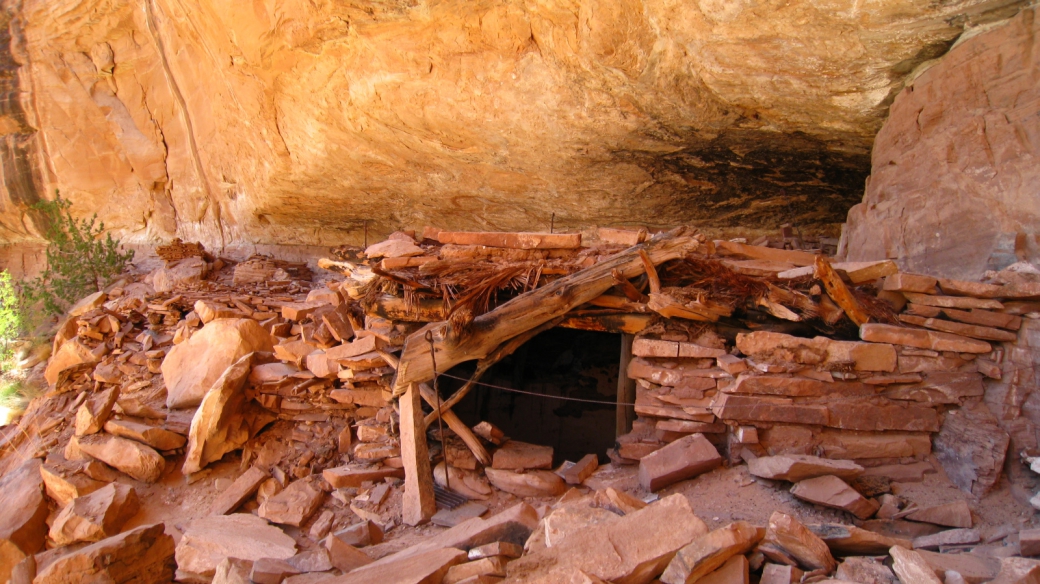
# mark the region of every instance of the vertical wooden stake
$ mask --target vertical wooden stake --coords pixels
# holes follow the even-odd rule
[[[405,471],[405,489],[402,506],[402,519],[406,524],[414,526],[427,522],[437,512],[432,474],[426,440],[424,418],[422,413],[419,388],[414,384],[410,384],[404,395],[400,399],[400,432],[402,457]]]
[[[621,353],[619,365],[619,374],[617,392],[616,427],[616,436],[620,436],[631,431],[632,426],[635,416],[634,407],[629,405],[621,405],[634,403],[636,398],[635,381],[627,377],[627,369],[632,357],[632,347],[634,336],[630,334],[621,334]]]

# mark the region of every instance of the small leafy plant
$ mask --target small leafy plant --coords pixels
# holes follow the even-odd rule
[[[96,213],[88,219],[76,220],[69,211],[72,203],[58,195],[53,201],[41,201],[30,208],[37,212],[46,230],[44,235],[48,242],[46,253],[46,267],[39,277],[25,284],[24,289],[26,306],[40,305],[48,314],[61,314],[77,301],[87,295],[99,291],[113,278],[122,272],[133,257],[133,251],[120,252],[120,243],[104,232],[104,222],[98,222]]]
[[[4,270],[0,272],[0,363],[7,363],[12,357],[13,344],[17,339],[22,330],[23,321],[18,292],[9,272]]]

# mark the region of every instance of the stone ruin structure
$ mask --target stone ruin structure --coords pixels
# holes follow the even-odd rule
[[[42,390],[0,436],[0,582],[500,583],[1031,583],[1040,578],[1040,434],[1040,274],[1036,228],[1040,215],[1040,58],[1034,7],[1018,2],[757,7],[740,3],[584,2],[254,4],[253,8],[147,0],[100,6],[23,0],[5,5],[6,124],[2,197],[5,270],[26,275],[37,269],[41,226],[30,204],[57,186],[81,214],[96,211],[139,255],[135,268],[71,307],[19,369]]]

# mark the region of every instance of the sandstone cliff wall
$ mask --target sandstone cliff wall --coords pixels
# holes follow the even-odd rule
[[[943,53],[965,26],[1012,15],[1023,0],[956,0],[943,2],[881,0],[863,8],[855,1],[506,0],[501,1],[157,0],[5,0],[0,55],[2,74],[0,242],[18,242],[36,237],[28,204],[59,189],[81,215],[95,212],[129,242],[148,243],[179,237],[215,247],[237,243],[327,244],[359,241],[365,220],[374,235],[427,222],[447,228],[544,229],[555,212],[557,227],[636,223],[662,226],[693,221],[768,227],[787,220],[803,226],[840,222],[849,206],[860,199],[871,142],[906,74],[921,62]]]
[[[852,208],[847,219],[849,260],[895,258],[909,271],[975,279],[988,270],[998,270],[1018,260],[1040,260],[1040,23],[1033,7],[1000,26],[962,41],[897,96],[888,118],[875,140],[871,172],[863,202]]]

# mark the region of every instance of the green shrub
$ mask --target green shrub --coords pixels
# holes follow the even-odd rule
[[[31,207],[45,226],[45,237],[49,243],[46,252],[46,268],[38,278],[24,285],[26,306],[40,305],[49,314],[62,314],[74,303],[89,294],[99,291],[113,278],[122,272],[133,257],[133,251],[121,252],[119,242],[104,232],[104,224],[97,222],[97,214],[88,219],[75,220],[69,211],[72,203],[58,196],[52,201],[41,201]]]
[[[12,356],[12,344],[22,332],[23,319],[19,299],[19,295],[9,272],[4,270],[0,272],[0,363],[6,363]]]

